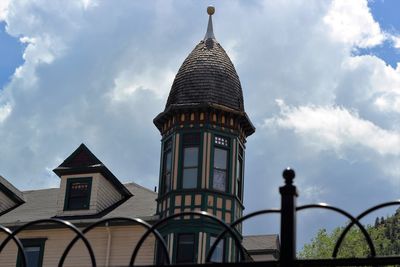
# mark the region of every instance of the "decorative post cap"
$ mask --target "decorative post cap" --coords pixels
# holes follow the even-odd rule
[[[295,171],[289,167],[288,167],[283,171],[283,175],[282,173],[284,180],[285,178],[285,184],[289,185],[294,183],[293,182],[293,181],[295,177]]]

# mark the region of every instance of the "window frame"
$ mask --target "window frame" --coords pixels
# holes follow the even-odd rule
[[[235,195],[240,199],[238,200],[243,201],[243,193],[244,173],[244,151],[245,153],[244,146],[239,142],[238,141],[237,152],[237,156],[235,180],[236,185],[235,190]],[[241,163],[241,167],[239,171],[239,168],[239,160]]]
[[[45,245],[47,238],[35,238],[31,239],[22,239],[20,240],[25,250],[25,247],[38,247],[40,248],[39,255],[38,267],[39,267],[43,266],[43,262]],[[19,267],[23,267],[23,265],[22,254],[20,250],[18,250],[17,257],[17,262],[16,266]],[[28,263],[27,261],[27,265],[28,267]]]
[[[160,240],[156,239],[156,246],[155,265],[166,265],[167,261],[167,257],[169,257],[169,255],[165,255],[165,252],[161,243]],[[167,245],[168,248],[168,235],[163,235],[162,237],[165,242]]]
[[[211,188],[216,191],[221,192],[229,193],[230,183],[230,178],[229,180],[230,175],[231,157],[231,151],[232,139],[231,137],[217,134],[213,134],[212,159],[212,168],[210,168],[211,173],[212,175]],[[218,168],[215,167],[215,152],[216,148],[218,149],[225,150],[227,155],[226,160],[226,169],[222,169]],[[219,189],[214,187],[214,172],[215,170],[224,171],[226,172],[225,180],[225,187],[224,191]],[[227,140],[227,141],[226,145],[216,143],[216,138],[222,138]]]
[[[172,187],[172,178],[173,164],[174,166],[173,159],[173,141],[172,137],[167,139],[166,139],[163,144],[162,158],[161,175],[161,195],[163,195],[171,191]],[[166,167],[167,155],[169,152],[171,157],[169,175],[170,173],[169,188],[166,188],[166,174],[169,172],[166,172],[167,166]]]
[[[64,211],[87,210],[91,209],[90,208],[90,203],[92,187],[92,182],[93,178],[91,177],[80,177],[78,178],[67,178],[66,185],[66,189],[64,203]],[[71,208],[69,207],[69,203],[71,191],[71,184],[75,182],[88,183],[88,195],[83,205],[85,205],[88,207],[75,208]]]
[[[186,190],[197,189],[199,186],[199,177],[201,176],[201,172],[202,142],[202,133],[200,132],[186,132],[181,134],[180,160],[179,173],[179,185],[180,189]],[[185,148],[197,148],[198,152],[197,153],[197,164],[198,165],[194,166],[185,167]],[[193,187],[184,187],[184,170],[187,169],[197,169],[196,181],[196,185]],[[190,135],[198,135],[198,142],[186,143],[185,142],[185,136],[189,136]]]
[[[193,233],[189,233],[183,232],[185,233],[178,233],[176,238],[176,242],[175,253],[174,252],[175,258],[175,263],[178,264],[185,264],[196,263],[197,258],[196,251],[196,240],[197,242],[196,234],[192,232]],[[179,243],[180,245],[180,237],[185,235],[194,237],[193,238],[193,256],[191,261],[187,262],[188,261],[182,262],[178,262],[180,248]]]

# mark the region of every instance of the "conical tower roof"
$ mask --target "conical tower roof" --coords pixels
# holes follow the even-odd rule
[[[239,78],[232,62],[227,54],[220,44],[216,40],[213,31],[211,15],[209,11],[210,17],[207,32],[204,39],[200,42],[188,56],[183,63],[178,72],[173,83],[166,105],[166,109],[172,105],[211,104],[217,104],[239,111],[244,111],[243,98],[242,90]]]
[[[177,110],[203,107],[211,107],[226,110],[238,114],[243,118],[242,121],[247,136],[253,133],[255,129],[246,115],[244,108],[243,94],[240,81],[234,66],[228,55],[216,39],[213,31],[212,16],[214,13],[214,8],[210,6],[207,10],[209,16],[209,20],[206,34],[204,38],[193,50],[184,61],[177,74],[172,85],[164,111],[155,118],[154,122],[159,129],[166,116]]]

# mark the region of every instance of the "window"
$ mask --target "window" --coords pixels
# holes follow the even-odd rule
[[[200,136],[199,132],[194,134],[185,134],[183,137],[183,158],[182,181],[182,188],[197,188],[198,172],[199,154]]]
[[[26,255],[27,263],[26,267],[41,267],[43,262],[44,246],[46,239],[47,238],[39,238],[37,239],[22,239],[21,241],[24,248],[24,251]],[[17,264],[18,267],[22,267],[23,266],[22,253],[18,253]]]
[[[168,192],[171,188],[171,180],[172,160],[172,141],[170,138],[169,140],[165,142],[164,147],[163,157],[162,178],[162,193],[164,193]]]
[[[86,178],[69,178],[67,181],[66,196],[65,201],[64,210],[76,210],[89,209],[92,179],[90,176]]]
[[[225,244],[224,240],[220,240],[214,250],[210,260],[212,261],[210,262],[223,262],[224,260],[224,250]],[[210,246],[208,247],[212,248],[210,247],[215,243],[216,239],[216,237],[215,236],[211,236],[210,239]]]
[[[214,156],[213,179],[213,189],[221,191],[226,191],[227,189],[228,166],[229,146],[229,139],[224,137],[215,136],[214,147]]]
[[[160,241],[157,238],[157,251],[156,264],[159,265],[166,265],[167,263],[167,258],[168,256],[164,250],[162,245]],[[167,236],[163,236],[162,238],[163,238],[167,245],[168,246],[167,240]]]
[[[243,192],[243,152],[243,147],[239,144],[238,154],[236,170],[236,196],[241,200],[242,200]]]
[[[177,247],[176,256],[176,263],[193,263],[195,260],[195,252],[194,254],[195,248],[195,238],[194,234],[179,234],[178,237]]]

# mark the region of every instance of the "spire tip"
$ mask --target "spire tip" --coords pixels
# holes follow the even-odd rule
[[[210,16],[214,14],[215,13],[215,9],[214,6],[208,6],[207,9],[208,16],[209,14]]]

